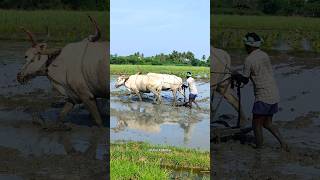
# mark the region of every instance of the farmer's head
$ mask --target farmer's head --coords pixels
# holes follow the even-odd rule
[[[243,39],[243,42],[245,46],[246,50],[248,54],[257,49],[259,49],[263,42],[263,39],[259,37],[256,33],[252,32],[254,33],[247,33]]]
[[[187,72],[186,75],[187,78],[192,77],[192,73],[191,72]]]

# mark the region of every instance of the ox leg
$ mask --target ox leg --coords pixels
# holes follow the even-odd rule
[[[142,97],[139,91],[135,91],[135,93],[139,98],[140,101],[142,101]]]
[[[226,93],[224,93],[225,89],[221,88],[218,88],[217,90],[220,94],[224,96],[224,97],[228,102],[228,103],[232,105],[235,110],[238,111],[239,108],[238,103],[238,98],[234,95],[233,95],[228,89]],[[242,126],[246,120],[246,118],[242,109],[241,109],[240,126]]]
[[[154,102],[158,104],[162,103],[161,102],[161,91],[152,89],[152,91],[150,88],[150,90],[155,96]]]
[[[141,96],[141,100],[142,102],[143,93],[141,92],[139,92],[140,98]]]
[[[71,127],[67,125],[64,124],[64,121],[67,114],[73,109],[74,105],[72,102],[68,101],[67,101],[64,106],[60,112],[58,119],[58,122],[50,126],[48,126],[44,127],[44,129],[52,131],[61,130],[71,130]]]
[[[174,100],[173,101],[173,106],[176,106],[176,98],[177,90],[173,90],[172,92]]]
[[[161,94],[161,89],[160,89],[156,90],[156,91],[158,98],[158,102],[160,105],[162,101]]]
[[[59,120],[62,124],[63,123],[67,114],[73,109],[74,105],[74,104],[68,101],[67,101],[59,115]]]
[[[101,127],[102,125],[102,121],[101,116],[98,109],[97,104],[95,99],[84,99],[83,101],[85,105],[86,105],[92,116],[96,124]]]

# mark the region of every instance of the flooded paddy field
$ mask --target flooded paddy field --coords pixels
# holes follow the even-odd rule
[[[43,125],[55,123],[58,118],[58,115],[64,103],[63,98],[59,96],[57,92],[53,91],[48,79],[44,77],[38,77],[25,85],[20,85],[16,80],[16,75],[24,63],[24,52],[31,44],[24,42],[14,42],[1,41],[0,44],[0,159],[1,163],[0,170],[0,177],[16,179],[28,179],[32,178],[45,179],[77,179],[81,178],[94,179],[101,179],[106,177],[106,151],[105,140],[107,136],[105,128],[103,130],[93,127],[90,115],[86,109],[79,105],[68,115],[66,120],[71,122],[72,130],[68,131],[58,131],[52,132],[42,129]]]
[[[161,165],[154,173],[160,171],[165,173],[172,179],[210,179],[210,162],[209,157],[210,137],[209,116],[210,112],[209,101],[210,93],[208,80],[204,80],[196,79],[197,86],[199,95],[196,99],[201,109],[197,109],[194,104],[192,109],[182,106],[172,106],[173,98],[171,92],[162,92],[162,104],[157,104],[153,102],[154,96],[148,93],[143,94],[141,103],[136,95],[129,99],[128,91],[125,87],[115,88],[116,76],[112,76],[110,84],[111,93],[110,96],[110,137],[111,143],[116,143],[120,142],[129,143],[135,142],[135,148],[131,148],[124,150],[120,162],[129,157],[132,159],[140,157],[137,161],[142,174],[148,172],[149,167]],[[140,142],[147,143],[153,146],[154,149],[146,148],[142,149],[138,148]],[[174,156],[175,152],[181,156],[172,159],[169,166],[165,164],[165,161],[170,160],[170,156]],[[184,104],[184,98],[179,92],[177,104]],[[110,168],[116,173],[120,169],[119,165],[114,165]],[[140,159],[144,159],[151,165],[144,168],[147,164],[141,163]],[[111,151],[111,160],[113,160],[117,153]],[[110,149],[114,149],[113,144]],[[124,154],[130,154],[128,157]],[[129,176],[130,172],[125,174]],[[126,143],[126,147],[130,146]],[[184,161],[187,161],[184,166]],[[153,152],[149,151],[156,150]]]
[[[175,107],[172,105],[173,99],[171,92],[162,92],[163,104],[157,104],[153,103],[153,95],[149,94],[144,94],[142,103],[140,102],[137,96],[132,96],[132,99],[129,99],[128,91],[123,87],[116,89],[115,86],[115,80],[116,76],[113,76],[110,84],[111,94],[111,98],[110,102],[111,106],[110,114],[111,137],[111,141],[120,140],[145,141],[154,144],[161,144],[205,150],[209,150],[210,145],[209,140],[210,129],[209,124],[209,113],[210,115],[209,99],[210,93],[208,80],[196,80],[199,93],[199,95],[196,99],[201,109],[197,109],[195,106],[191,109],[183,106]],[[184,100],[183,96],[179,92],[178,104],[183,104]]]
[[[320,87],[319,83],[320,75],[320,55],[309,52],[289,53],[291,52],[270,52],[272,63],[274,67],[274,73],[280,92],[279,112],[274,116],[273,121],[280,129],[280,131],[289,145],[290,152],[281,152],[278,142],[268,132],[264,130],[264,149],[260,150],[256,150],[252,147],[253,143],[249,142],[242,144],[238,141],[230,141],[226,143],[218,144],[212,144],[211,151],[214,165],[212,169],[217,179],[314,179],[318,179],[320,175],[320,157],[320,106],[319,97]],[[251,113],[254,100],[252,83],[242,89],[242,106],[245,112],[246,117],[250,118],[247,122],[247,126],[251,126]],[[221,119],[231,122],[236,122],[237,113],[230,105],[223,101],[214,120]],[[239,68],[239,64],[244,60],[245,55],[238,51],[231,53],[233,66]],[[253,139],[253,133],[248,133],[248,140]],[[214,100],[215,103],[219,100],[220,96],[217,95]]]

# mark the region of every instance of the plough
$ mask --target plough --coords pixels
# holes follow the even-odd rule
[[[241,122],[241,88],[243,87],[242,83],[231,78],[231,88],[237,87],[238,104],[238,115],[237,122],[236,126],[232,126],[228,124],[228,122],[221,120],[214,121],[210,124],[219,124],[224,126],[222,127],[214,127],[213,130],[212,137],[212,141],[217,144],[218,143],[225,142],[231,139],[238,139],[242,140],[245,135],[245,134],[249,133],[252,129],[252,127],[245,127],[243,126],[243,122]]]

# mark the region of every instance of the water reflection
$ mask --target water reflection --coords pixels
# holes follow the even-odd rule
[[[185,145],[189,143],[193,132],[194,126],[203,119],[199,114],[192,110],[186,109],[188,108],[169,107],[166,105],[155,105],[150,103],[140,102],[135,103],[128,103],[124,104],[122,108],[126,106],[126,110],[117,110],[113,108],[111,110],[111,115],[117,118],[116,125],[112,128],[113,132],[118,133],[124,131],[128,129],[137,130],[146,133],[158,134],[161,133],[161,125],[176,125],[183,130],[183,141]]]

